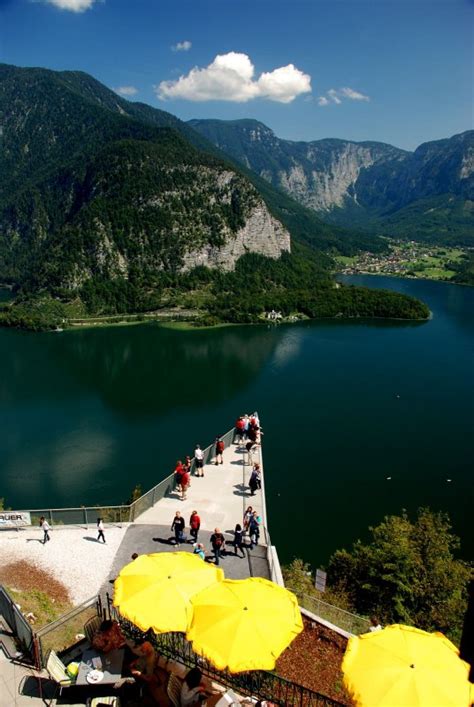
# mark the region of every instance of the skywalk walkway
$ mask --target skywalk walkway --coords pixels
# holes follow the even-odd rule
[[[181,501],[179,492],[175,491],[161,500],[134,521],[139,524],[155,524],[170,525],[176,511],[180,511],[187,523],[192,510],[196,510],[201,518],[201,528],[211,530],[218,526],[223,533],[233,531],[237,522],[242,525],[245,509],[250,505],[257,511],[266,526],[265,508],[261,491],[257,491],[255,496],[251,497],[248,482],[253,467],[247,464],[248,456],[244,445],[231,444],[224,450],[223,459],[224,463],[217,466],[212,462],[204,466],[204,478],[191,476],[191,485],[187,492],[187,500]],[[260,448],[252,459],[262,464]]]
[[[245,446],[228,443],[223,455],[223,464],[215,465],[213,456],[203,468],[204,477],[191,476],[191,484],[187,491],[186,500],[181,500],[181,494],[176,490],[172,490],[136,518],[127,530],[115,558],[108,581],[101,590],[110,593],[112,580],[116,577],[123,565],[128,563],[133,553],[143,554],[155,552],[193,551],[192,539],[189,532],[189,519],[193,510],[197,511],[201,519],[201,526],[198,539],[205,547],[207,560],[213,560],[210,536],[217,527],[226,537],[227,551],[221,559],[221,566],[227,578],[238,579],[255,576],[272,579],[272,570],[267,543],[266,518],[264,487],[253,497],[247,484],[255,461],[263,467],[261,449],[254,453],[250,462]],[[235,556],[232,544],[234,527],[238,522],[242,527],[244,512],[250,504],[263,520],[258,546],[244,548],[245,557]],[[188,541],[176,547],[171,526],[176,511],[180,511],[186,523],[185,535]]]

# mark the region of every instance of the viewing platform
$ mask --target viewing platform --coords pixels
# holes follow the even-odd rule
[[[128,529],[117,554],[111,572],[111,579],[129,559],[132,553],[143,553],[193,550],[193,540],[189,531],[189,519],[192,511],[196,510],[201,520],[198,541],[204,545],[207,559],[212,561],[211,535],[217,527],[226,537],[226,551],[221,559],[221,566],[228,578],[239,579],[254,576],[260,576],[283,584],[276,549],[272,547],[267,527],[263,459],[261,445],[250,456],[245,447],[245,442],[237,444],[233,443],[234,431],[230,430],[224,437],[225,447],[222,464],[215,465],[214,445],[210,445],[204,452],[203,477],[191,474],[191,484],[187,491],[185,500],[181,500],[181,494],[175,486],[174,478],[170,477],[159,485],[168,482],[163,496],[163,488],[158,491],[159,500],[142,510],[143,500],[139,499],[135,508],[133,523]],[[236,524],[243,526],[243,516],[249,505],[261,518],[259,545],[249,545],[248,536],[244,538],[244,558],[235,555],[232,543]],[[180,512],[186,523],[185,534],[187,541],[176,547],[171,527],[176,511]],[[255,462],[259,462],[262,473],[262,488],[252,496],[248,483]]]

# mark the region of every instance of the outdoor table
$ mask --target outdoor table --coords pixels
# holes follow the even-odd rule
[[[77,677],[75,684],[79,686],[86,686],[112,684],[116,683],[121,677],[125,648],[120,648],[111,651],[105,654],[94,649],[87,649],[82,655]],[[104,677],[98,683],[89,683],[86,678],[88,673],[95,668],[92,662],[93,658],[100,658],[102,665],[99,669],[104,673]]]

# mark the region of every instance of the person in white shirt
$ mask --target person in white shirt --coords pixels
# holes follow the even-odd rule
[[[43,516],[40,519],[40,526],[42,529],[44,533],[43,544],[47,544],[45,543],[50,540],[49,531],[50,533],[51,528],[48,522],[47,522]]]
[[[375,632],[383,630],[382,629],[382,627],[377,617],[373,616],[370,619],[371,626],[369,627],[369,631],[371,632]]]
[[[105,545],[106,542],[104,532],[104,528],[105,530],[104,524],[101,518],[97,518],[97,525],[98,535],[97,540],[99,543],[100,539],[102,539]]]
[[[199,445],[196,445],[196,448],[194,452],[195,462],[195,475],[199,477],[204,477],[203,470],[203,462],[204,454],[202,450]]]

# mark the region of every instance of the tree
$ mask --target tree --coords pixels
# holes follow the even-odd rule
[[[365,615],[375,614],[385,623],[405,623],[429,631],[440,630],[457,642],[460,638],[463,616],[467,603],[467,593],[466,588],[473,569],[468,563],[455,558],[454,552],[459,546],[459,539],[452,533],[448,515],[420,508],[415,522],[411,522],[405,512],[400,516],[387,516],[381,524],[371,529],[373,542],[365,544],[359,540],[354,544],[351,552],[338,549],[331,558],[328,569],[328,586],[348,594],[354,610]]]

